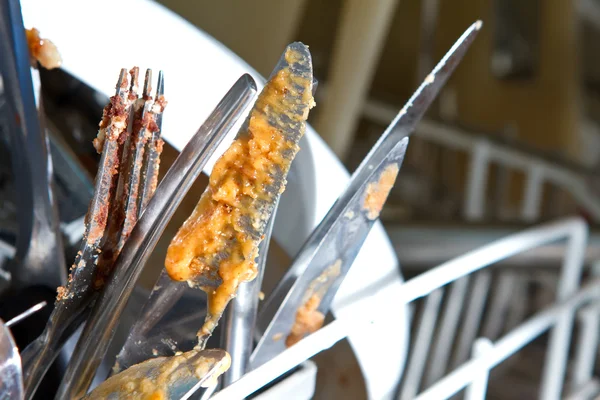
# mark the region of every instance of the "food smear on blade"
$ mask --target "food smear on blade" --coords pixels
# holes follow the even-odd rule
[[[304,296],[304,300],[302,306],[297,310],[295,320],[290,332],[286,338],[285,343],[286,347],[291,347],[302,339],[307,335],[316,332],[324,325],[325,315],[321,312],[318,309],[324,296],[341,272],[342,261],[338,259],[332,265],[328,267],[315,279],[311,283]]]
[[[312,295],[297,311],[295,320],[290,333],[286,338],[285,343],[286,347],[290,347],[300,341],[305,335],[313,333],[320,329],[324,325],[325,315],[318,310],[321,300],[321,298],[316,295]]]
[[[56,46],[50,40],[41,38],[39,30],[35,28],[26,29],[26,37],[30,53],[33,60],[39,62],[41,66],[49,70],[52,69],[59,68],[62,64],[62,58]]]
[[[200,352],[194,350],[171,357],[160,357],[151,359],[135,365],[120,373],[111,377],[105,381],[84,398],[88,400],[105,399],[161,400],[170,398],[169,394],[170,388],[189,379],[196,379],[200,380],[209,377],[201,386],[206,387],[213,386],[221,375],[229,369],[231,362],[229,354],[222,350],[217,349],[213,350],[204,350]]]
[[[367,216],[371,221],[378,218],[390,192],[394,185],[399,171],[399,166],[396,164],[389,164],[383,171],[378,181],[370,183],[367,186],[365,199],[363,205],[363,209],[367,211]]]
[[[284,54],[286,66],[273,75],[260,94],[249,116],[247,123],[227,150],[216,163],[211,174],[208,186],[191,215],[181,227],[171,242],[167,252],[165,267],[170,277],[177,281],[187,281],[191,285],[200,286],[208,294],[208,313],[198,337],[207,337],[212,333],[227,304],[234,296],[240,283],[250,281],[257,275],[256,259],[261,241],[277,197],[285,188],[285,179],[292,161],[299,149],[298,143],[304,132],[309,111],[315,104],[312,95],[312,69],[310,57],[289,46]],[[206,284],[202,281],[213,282],[217,284]]]

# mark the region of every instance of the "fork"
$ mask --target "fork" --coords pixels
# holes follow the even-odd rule
[[[108,218],[109,213],[134,224],[142,209],[139,205],[148,199],[137,199],[139,188],[145,188],[157,178],[158,168],[151,168],[151,174],[140,175],[141,169],[134,167],[146,158],[157,165],[161,146],[148,147],[148,151],[137,151],[149,136],[159,143],[160,119],[155,118],[163,112],[164,98],[164,85],[163,74],[159,74],[157,93],[152,103],[150,96],[151,70],[147,71],[142,98],[138,100],[138,67],[130,70],[131,82],[127,79],[127,71],[122,69],[119,76],[115,94],[105,109],[98,136],[94,142],[96,149],[102,152],[99,169],[96,177],[94,193],[86,217],[86,227],[81,247],[77,255],[66,287],[59,287],[54,309],[43,333],[22,352],[26,398],[32,397],[43,377],[67,340],[85,320],[90,306],[96,298],[104,280],[110,274],[113,259],[120,251],[118,245],[104,257],[100,257],[107,245],[115,243],[122,245],[127,239],[130,230],[127,224],[117,225],[118,218]],[[141,191],[147,198],[152,196],[152,188]],[[118,201],[120,195],[124,196],[124,201]],[[159,104],[151,109],[150,104]]]
[[[256,91],[256,84],[249,74],[244,74],[225,96],[180,154],[166,174],[139,220],[133,228],[114,266],[114,271],[96,303],[76,346],[56,396],[59,399],[80,398],[85,395],[112,339],[117,323],[144,265],[150,255],[171,217],[219,144],[252,100]]]

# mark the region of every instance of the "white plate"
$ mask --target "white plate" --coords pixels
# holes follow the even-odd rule
[[[109,96],[114,93],[115,77],[120,68],[135,66],[165,71],[166,95],[169,102],[163,123],[163,137],[177,149],[181,149],[230,87],[244,73],[250,73],[262,87],[263,78],[232,52],[216,40],[157,3],[145,0],[113,0],[93,1],[71,0],[21,0],[26,27],[37,28],[57,45],[64,60],[64,69],[97,90]],[[293,165],[276,220],[274,235],[278,243],[292,256],[298,251],[312,229],[316,226],[345,187],[349,178],[348,172],[310,126],[301,144],[302,149]],[[401,373],[406,355],[408,320],[404,307],[395,307],[395,312],[375,334],[357,329],[349,338],[365,376],[370,397],[377,400],[388,397]],[[395,254],[381,224],[377,224],[373,229],[336,298],[339,302],[384,277],[395,286],[400,287],[401,279]],[[229,144],[236,132],[232,131],[205,171],[209,173],[216,158]],[[334,303],[334,314],[352,314],[352,305],[341,311]],[[382,366],[380,352],[383,348],[392,363]],[[363,301],[376,301],[377,295]],[[373,343],[379,351],[371,351]]]

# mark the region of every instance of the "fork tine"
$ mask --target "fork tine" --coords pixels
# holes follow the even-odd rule
[[[164,96],[164,73],[161,69],[161,71],[159,71],[159,77],[158,75],[157,86],[156,99],[157,101],[160,97]]]
[[[95,294],[93,282],[97,271],[98,258],[106,231],[110,207],[116,194],[121,144],[120,140],[127,126],[127,108],[129,100],[129,83],[126,69],[121,69],[115,94],[104,110],[98,136],[94,141],[94,146],[98,152],[102,154],[98,171],[95,181],[95,190],[85,220],[85,230],[82,244],[73,264],[67,286],[59,288],[55,307],[43,333],[22,352],[26,398],[31,398],[50,365],[66,341],[84,320],[87,308]]]
[[[127,169],[125,174],[120,176],[124,183],[124,190],[123,194],[125,199],[124,205],[121,211],[124,217],[121,231],[118,242],[113,251],[111,262],[112,264],[116,260],[136,223],[138,218],[141,213],[143,205],[138,206],[138,199],[140,190],[143,190],[145,195],[150,199],[154,191],[151,184],[142,173],[143,162],[146,149],[146,145],[153,132],[157,129],[154,122],[155,115],[152,115],[152,110],[153,102],[150,95],[151,87],[152,72],[149,68],[146,72],[143,91],[142,98],[138,99],[133,112],[132,135],[128,148],[127,161],[125,167]]]
[[[143,165],[143,173],[145,184],[141,189],[140,194],[140,201],[139,210],[143,211],[154,192],[158,183],[158,178],[160,159],[164,142],[161,138],[162,124],[162,113],[166,104],[164,97],[164,75],[163,71],[159,71],[156,94],[154,105],[152,112],[154,119],[156,129],[152,131],[151,139],[149,139]]]
[[[102,137],[94,139],[94,146],[102,155],[96,179],[95,192],[86,217],[86,234],[84,235],[87,244],[99,247],[106,225],[108,214],[108,205],[111,190],[114,190],[117,176],[114,172],[114,168],[118,165],[118,154],[119,146],[117,140],[121,134],[113,131],[115,126],[110,115],[111,111],[116,114],[113,118],[125,118],[125,121],[118,121],[126,127],[126,113],[125,115],[126,101],[125,96],[128,82],[126,69],[122,69],[118,80],[115,100],[115,104],[111,103],[109,107],[105,108],[103,120],[101,124],[111,124],[114,126],[108,126],[106,134]]]
[[[139,67],[134,67],[129,71],[130,79],[128,92],[124,95],[126,103],[125,102],[126,127],[118,137],[116,161],[113,178],[116,185],[116,193],[109,205],[108,213],[111,217],[105,231],[94,284],[97,289],[101,288],[112,271],[112,265],[120,251],[122,228],[127,217],[126,213],[128,192],[128,177],[130,173],[129,162],[132,156],[133,133],[132,122],[135,118],[136,107],[138,99],[139,81]]]
[[[129,91],[129,97],[132,101],[133,100],[137,99],[139,87],[139,67],[133,67],[129,72],[129,73],[131,77]]]
[[[107,230],[108,213],[115,202],[113,201],[118,185],[118,169],[123,150],[121,144],[127,129],[129,101],[128,82],[126,69],[122,69],[118,81],[115,99],[105,110],[106,115],[101,124],[110,124],[106,129],[102,150],[102,155],[96,179],[95,192],[86,217],[86,231],[84,235],[84,246],[76,259],[74,266],[80,267],[81,262],[88,263],[95,257],[94,264],[98,264],[97,257],[101,250],[101,246]],[[98,150],[99,145],[98,139],[93,142]]]
[[[146,71],[144,84],[143,93],[142,95],[144,99],[150,99],[151,95],[152,87],[151,88],[152,75],[152,71],[151,69],[147,69]]]

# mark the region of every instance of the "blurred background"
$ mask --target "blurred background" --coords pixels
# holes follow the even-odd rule
[[[375,2],[290,0],[283,2],[260,0],[250,4],[231,0],[216,3],[207,1],[161,0],[164,4],[219,40],[263,74],[268,76],[273,62],[287,42],[299,40],[310,46],[319,83],[316,99],[318,105],[310,116],[310,122],[350,170],[354,169],[402,105],[462,31],[476,19],[483,19],[485,27],[420,128],[423,133],[413,137],[409,159],[384,218],[390,221],[409,219],[512,221],[545,219],[575,211],[591,217],[594,211],[586,208],[579,189],[574,192],[545,176],[539,190],[540,206],[525,213],[522,204],[532,167],[509,157],[486,156],[486,168],[477,184],[483,186],[481,204],[465,207],[470,166],[479,155],[477,145],[484,142],[538,160],[548,162],[591,180],[588,195],[595,195],[592,176],[600,157],[599,103],[597,91],[600,67],[594,46],[600,26],[600,6],[595,0],[573,1],[461,0],[450,2],[437,0],[405,1],[384,0]]]

